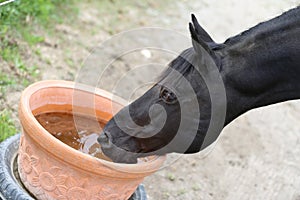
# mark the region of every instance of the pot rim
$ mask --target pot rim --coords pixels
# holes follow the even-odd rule
[[[51,154],[52,154],[57,158],[77,168],[94,173],[101,174],[103,177],[103,171],[107,177],[108,176],[117,177],[121,179],[124,172],[131,177],[135,178],[138,176],[146,176],[142,174],[149,174],[158,170],[165,160],[167,156],[157,156],[152,160],[146,162],[134,164],[124,164],[111,162],[93,157],[90,155],[78,151],[58,140],[42,127],[34,116],[30,107],[30,99],[33,94],[42,89],[53,88],[53,87],[79,90],[90,93],[94,95],[100,96],[109,100],[112,101],[112,95],[115,101],[113,102],[123,106],[126,105],[125,100],[101,89],[82,84],[69,81],[57,80],[43,80],[35,83],[27,87],[22,93],[19,108],[19,115],[23,130],[31,129],[31,131],[26,131],[28,136],[32,139],[46,151]],[[33,125],[27,125],[31,121]],[[60,153],[63,148],[64,154]],[[99,168],[104,166],[105,169]],[[110,173],[114,169],[114,173]],[[115,170],[117,170],[118,174]],[[99,170],[92,170],[97,169]]]

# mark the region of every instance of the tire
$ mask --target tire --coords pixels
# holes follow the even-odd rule
[[[147,195],[144,187],[141,183],[133,194],[129,199],[130,200],[147,200]]]
[[[33,198],[28,195],[28,194],[17,181],[14,174],[13,163],[14,162],[17,155],[17,153],[19,145],[19,140],[20,136],[18,133],[17,135],[10,137],[0,144],[0,198],[2,197],[3,200],[34,200]]]
[[[23,187],[21,183],[19,183],[17,178],[18,174],[16,167],[16,159],[19,146],[20,133],[7,139],[0,144],[0,200],[34,200]],[[144,186],[140,184],[133,195],[128,200],[147,200],[147,197]]]

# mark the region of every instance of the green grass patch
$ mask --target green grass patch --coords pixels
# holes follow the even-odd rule
[[[65,20],[71,18],[72,14],[77,14],[78,12],[74,5],[75,0],[18,0],[2,6],[0,6],[0,38],[1,42],[6,39],[7,41],[7,37],[12,35],[16,38],[22,39],[32,45],[44,41],[43,37],[36,34],[36,32],[39,32],[39,26],[45,29],[51,29],[54,24],[60,23]],[[4,2],[4,0],[0,0],[0,2]]]
[[[17,0],[13,2],[0,7],[0,19],[1,17],[0,25],[5,27],[13,25],[17,25],[17,28],[21,28],[19,26],[25,25],[31,23],[37,23],[41,24],[45,26],[49,25],[49,21],[58,22],[62,21],[62,17],[64,16],[66,11],[70,11],[71,8],[73,11],[77,11],[72,7],[74,0]],[[0,0],[0,2],[4,2],[4,0]]]
[[[20,84],[24,86],[27,86],[39,77],[39,68],[33,63],[28,64],[24,61],[30,54],[27,53],[29,47],[35,55],[41,54],[35,44],[37,44],[45,41],[45,34],[55,32],[55,24],[65,21],[69,21],[69,19],[75,20],[76,18],[71,16],[78,14],[78,11],[74,4],[75,0],[17,0],[0,7],[0,60],[5,62],[9,65],[11,70],[9,75],[6,75],[0,72],[0,92],[5,94],[6,88],[14,85],[15,84]],[[0,3],[6,1],[4,0],[0,0]]]
[[[0,87],[2,87],[10,85],[15,84],[15,80],[13,79],[8,75],[1,72],[0,73]]]
[[[8,87],[12,86],[16,84],[15,78],[13,78],[13,76],[9,74],[3,73],[0,68],[0,98],[3,98],[6,93]]]
[[[17,129],[15,127],[13,122],[10,117],[10,113],[6,110],[0,112],[0,142],[1,142],[7,138],[17,133]]]
[[[176,179],[175,175],[171,173],[169,173],[168,172],[167,177],[170,181],[175,181]]]
[[[75,0],[18,0],[2,6],[0,6],[0,39],[2,48],[8,45],[6,41],[10,42],[12,37],[26,41],[30,45],[34,45],[40,42],[44,42],[44,37],[37,34],[40,28],[51,32],[52,27],[56,24],[68,19],[74,19],[71,14],[77,14],[78,12],[74,5]],[[0,2],[4,2],[4,0],[0,0]]]
[[[11,61],[15,58],[13,57],[19,56],[19,49],[18,45],[14,42],[12,41],[8,41],[10,40],[6,38],[2,38],[0,45],[1,48],[0,55],[1,56],[3,60],[7,61]]]
[[[32,52],[38,56],[41,56],[41,52],[36,45],[45,41],[45,35],[48,34],[55,33],[55,25],[64,22],[68,23],[76,19],[75,15],[77,15],[78,11],[74,4],[76,0],[16,0],[16,1],[0,6],[0,79],[0,98],[4,100],[6,93],[27,86],[37,79],[40,75],[38,67],[34,63],[27,63],[26,61]],[[0,112],[0,142],[10,136],[15,134],[17,131],[11,118],[12,111],[6,108]],[[5,0],[0,0],[0,3],[7,1]],[[1,65],[5,66],[3,69]]]

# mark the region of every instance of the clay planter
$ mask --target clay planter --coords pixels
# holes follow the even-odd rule
[[[20,143],[18,162],[20,178],[27,189],[38,199],[52,200],[56,199],[63,200],[102,200],[109,199],[113,200],[128,199],[145,177],[158,170],[166,157],[151,157],[147,161],[136,164],[120,164],[98,159],[78,151],[61,142],[45,130],[37,121],[34,116],[41,113],[50,112],[71,112],[99,118],[105,123],[112,117],[112,110],[116,111],[122,108],[123,104],[121,99],[113,101],[112,95],[102,90],[88,87],[76,85],[76,90],[73,82],[61,81],[43,81],[34,84],[25,89],[21,98],[19,110],[19,115],[22,127],[23,128]]]

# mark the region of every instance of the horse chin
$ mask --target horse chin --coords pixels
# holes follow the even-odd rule
[[[137,163],[137,155],[134,153],[127,151],[124,150],[115,146],[110,147],[108,148],[104,146],[101,146],[102,152],[114,162],[118,163],[122,163],[131,164]]]

